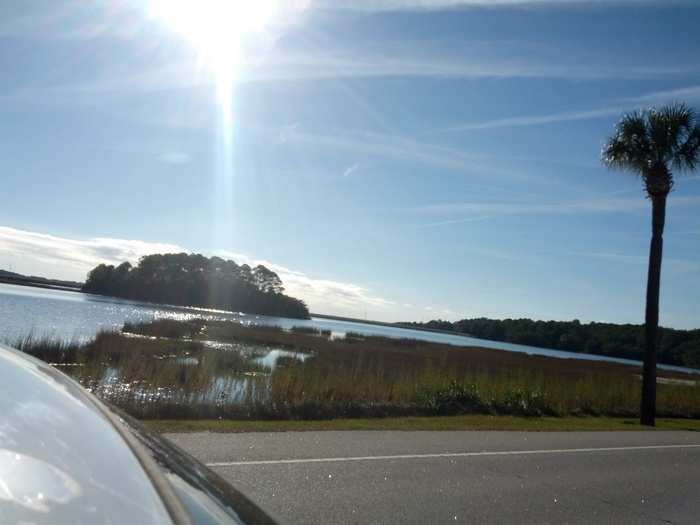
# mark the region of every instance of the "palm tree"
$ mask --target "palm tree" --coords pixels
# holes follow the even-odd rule
[[[607,166],[630,171],[641,177],[652,206],[652,235],[650,247],[645,316],[645,346],[641,406],[641,424],[655,426],[656,386],[656,355],[658,336],[659,293],[666,201],[674,183],[672,169],[682,172],[695,170],[700,164],[700,120],[697,113],[683,103],[675,103],[657,110],[637,111],[623,115],[617,126],[614,135],[609,138],[602,151],[602,160]]]

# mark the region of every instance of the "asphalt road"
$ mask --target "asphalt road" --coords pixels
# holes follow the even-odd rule
[[[265,507],[294,524],[397,523],[431,524],[436,523],[700,523],[700,432],[581,432],[557,433],[495,432],[351,432],[328,432],[225,434],[204,433],[170,434],[166,436],[205,463]]]

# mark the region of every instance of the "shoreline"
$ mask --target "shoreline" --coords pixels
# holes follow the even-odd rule
[[[357,323],[394,328],[436,333],[448,335],[454,335],[469,338],[476,338],[474,335],[447,330],[436,329],[409,325],[399,322],[387,322],[354,318],[324,314],[314,313],[310,313],[311,318],[315,318],[347,322]]]
[[[50,281],[43,282],[30,280],[31,279],[22,279],[3,276],[0,276],[0,284],[6,284],[39,288],[82,293],[81,288],[74,286],[70,286],[62,284],[54,284]]]
[[[552,348],[543,348],[475,337],[464,333],[452,331],[413,326],[397,323],[386,322],[315,313],[310,313],[310,319],[280,318],[303,322],[313,321],[314,319],[354,323],[362,325],[373,326],[427,333],[433,333],[463,339],[463,343],[447,343],[457,348],[464,346],[477,346],[489,349],[521,353],[529,355],[554,357],[560,359],[572,359],[586,361],[594,361],[613,362],[630,366],[642,367],[641,359],[636,360],[617,356],[612,354],[594,354],[582,352],[563,351]],[[90,294],[77,288],[54,285],[48,283],[4,277],[0,277],[0,284],[6,284],[14,286],[25,286],[43,289],[73,292],[103,298],[108,301],[112,299],[116,301],[131,303],[137,306],[157,309],[161,308],[173,311],[187,312],[196,315],[219,315],[241,317],[267,316],[260,314],[226,311],[188,306],[172,305],[134,301],[111,296]],[[692,376],[700,374],[700,369],[662,363],[657,363],[658,370],[681,373]],[[514,350],[494,345],[503,345],[523,347],[523,350]],[[551,355],[550,352],[562,353],[567,355]],[[411,338],[409,332],[403,337],[396,338]]]

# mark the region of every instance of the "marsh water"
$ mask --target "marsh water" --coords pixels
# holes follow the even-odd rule
[[[316,318],[303,320],[199,309],[172,307],[122,300],[70,291],[38,288],[0,283],[0,342],[11,344],[30,335],[34,338],[52,338],[70,341],[88,341],[102,330],[120,330],[124,322],[146,322],[157,319],[167,318],[184,320],[198,318],[213,320],[230,320],[246,324],[276,325],[286,329],[296,326],[306,326],[331,331],[333,336],[342,336],[348,332],[396,338],[408,338],[461,346],[474,346],[560,358],[595,360],[616,362],[634,365],[642,365],[639,361],[556,350],[481,339],[459,335],[364,323]],[[259,355],[262,364],[273,368],[278,358],[284,356],[284,350],[271,349],[268,354]],[[700,370],[666,365],[660,365],[665,369],[700,374]]]

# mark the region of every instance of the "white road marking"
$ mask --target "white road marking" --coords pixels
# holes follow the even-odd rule
[[[672,445],[657,445],[610,447],[563,449],[529,450],[509,451],[491,451],[451,453],[408,454],[349,457],[340,457],[293,459],[240,461],[206,463],[207,467],[224,467],[254,465],[297,464],[306,463],[320,463],[391,460],[410,459],[453,458],[468,457],[499,456],[536,455],[551,454],[574,453],[609,452],[622,451],[657,450],[669,449],[700,448],[700,444],[676,444]]]

